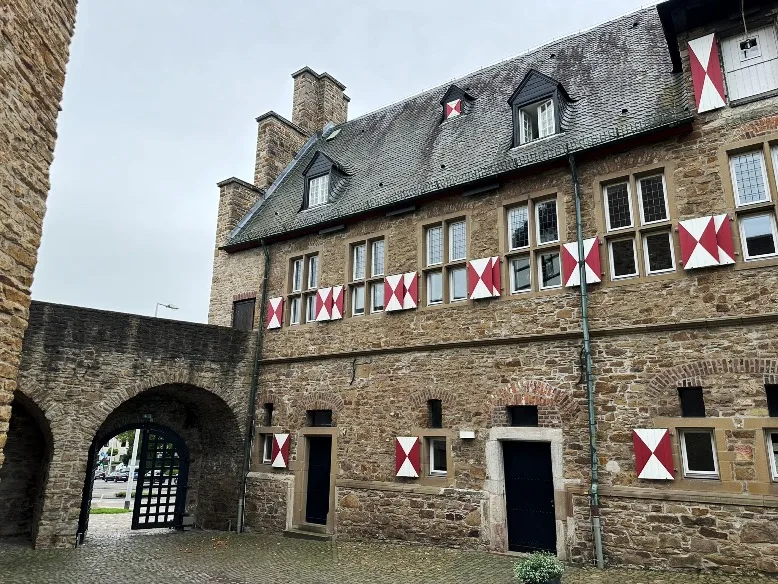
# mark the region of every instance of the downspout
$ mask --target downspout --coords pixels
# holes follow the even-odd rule
[[[588,315],[588,297],[581,211],[581,196],[574,154],[568,150],[568,157],[573,183],[575,199],[576,232],[577,240],[580,283],[581,314],[585,365],[585,376],[587,392],[590,445],[591,480],[590,499],[590,510],[597,568],[604,568],[599,501],[598,464],[594,394],[590,337]]]
[[[256,402],[259,383],[259,371],[265,327],[263,318],[266,302],[270,263],[270,256],[264,240],[260,240],[261,249],[265,258],[260,299],[260,316],[256,336],[256,342],[249,400],[249,406],[246,425],[245,447],[238,506],[236,533],[243,532],[244,520],[245,500],[248,474],[250,470],[252,447],[254,432]]]

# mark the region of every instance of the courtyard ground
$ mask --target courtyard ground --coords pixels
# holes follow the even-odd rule
[[[130,514],[91,516],[88,543],[79,549],[33,551],[19,542],[0,540],[0,584],[125,584],[129,582],[155,583],[232,584],[438,584],[513,584],[511,568],[514,558],[486,553],[378,543],[324,542],[282,538],[277,536],[196,531],[181,533],[165,530],[129,531]],[[665,573],[635,570],[613,569],[602,571],[568,568],[562,584],[746,584],[775,581],[765,577],[716,574]]]

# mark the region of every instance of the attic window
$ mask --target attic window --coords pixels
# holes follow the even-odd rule
[[[520,132],[520,143],[524,144],[534,140],[552,135],[556,132],[555,110],[553,99],[547,99],[540,102],[529,105],[519,109],[521,119]]]
[[[318,206],[327,203],[329,191],[329,174],[311,178],[308,180],[308,208]]]
[[[462,111],[462,99],[456,99],[449,102],[446,102],[444,107],[445,107],[444,115],[445,119],[449,119],[461,115]]]
[[[474,99],[467,91],[462,89],[455,85],[451,85],[441,99],[442,113],[442,120],[445,121],[464,115],[468,112]]]

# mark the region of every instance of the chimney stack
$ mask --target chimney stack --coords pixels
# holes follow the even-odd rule
[[[349,98],[344,94],[345,86],[326,72],[318,74],[307,66],[292,74],[294,81],[294,88],[292,114],[292,122],[301,128],[309,135],[321,130],[329,121],[337,125],[346,122]]]

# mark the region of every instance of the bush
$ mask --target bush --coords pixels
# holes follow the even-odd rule
[[[114,496],[117,498],[125,498],[126,496],[126,490],[124,491],[117,491]],[[136,492],[137,491],[133,490],[130,495],[132,499],[133,498],[135,497]],[[145,490],[143,494],[146,494]]]
[[[529,584],[544,584],[562,576],[564,568],[560,561],[553,555],[548,553],[534,552],[526,559],[517,561],[514,566],[514,575],[517,580]]]

